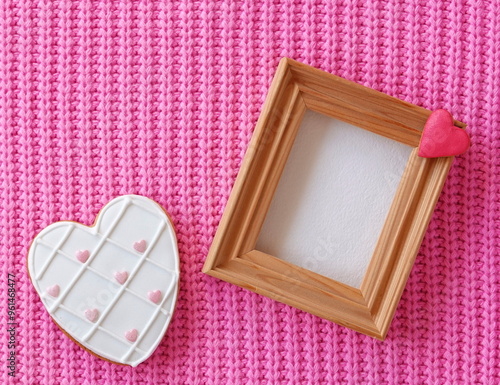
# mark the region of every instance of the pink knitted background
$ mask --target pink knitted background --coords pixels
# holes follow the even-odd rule
[[[293,383],[406,384],[500,384],[498,303],[500,223],[499,205],[500,107],[500,4],[499,0],[389,1],[251,1],[55,1],[1,0],[0,5],[0,218],[1,382],[20,384],[289,384]],[[386,341],[381,342],[210,277],[200,272],[276,67],[281,56],[290,57],[430,109],[445,108],[467,124],[474,146],[455,160]],[[100,208],[114,196],[129,193],[141,194],[155,199],[170,212],[178,233],[182,272],[178,307],[168,333],[153,356],[135,369],[106,363],[83,351],[62,334],[49,318],[27,277],[25,259],[31,239],[50,222],[65,219],[91,224]],[[7,377],[7,273],[16,278],[17,377]]]

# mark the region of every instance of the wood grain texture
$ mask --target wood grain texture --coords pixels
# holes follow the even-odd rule
[[[379,339],[384,339],[405,286],[426,229],[451,165],[453,158],[426,159],[418,157],[417,150],[422,130],[431,111],[405,102],[368,88],[284,57],[280,63],[265,102],[258,122],[205,263],[203,272]],[[415,148],[407,164],[360,289],[354,288],[321,275],[299,267],[255,249],[256,242],[306,109],[310,109],[411,146]],[[459,127],[466,127],[462,122],[454,122]]]

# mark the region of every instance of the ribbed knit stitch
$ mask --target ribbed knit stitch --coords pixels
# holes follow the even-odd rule
[[[0,294],[1,308],[0,343],[2,384],[334,384],[500,384],[498,307],[500,223],[500,4],[498,0],[278,1],[174,1],[162,0],[82,1],[1,0],[0,5]],[[458,119],[467,123],[473,145],[469,151],[455,160],[385,342],[377,341],[316,317],[202,274],[201,269],[246,149],[277,63],[284,55],[429,109],[446,108]],[[27,277],[26,256],[32,238],[43,228],[56,220],[74,220],[90,225],[103,205],[117,195],[138,193],[156,200],[169,211],[177,229],[181,262],[181,278],[178,307],[164,340],[152,357],[135,369],[102,361],[73,344],[51,321]],[[7,376],[7,273],[16,276],[17,372],[15,379]]]

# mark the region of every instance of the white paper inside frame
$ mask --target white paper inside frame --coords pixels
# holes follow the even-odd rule
[[[360,286],[411,151],[410,147],[360,128],[311,111],[307,110],[269,210],[257,243],[257,249],[292,263],[354,287]]]

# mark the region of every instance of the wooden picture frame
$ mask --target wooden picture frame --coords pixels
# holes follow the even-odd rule
[[[430,111],[284,57],[280,62],[256,127],[203,268],[205,273],[379,339],[385,338],[423,237],[451,165],[453,157],[427,159],[416,155],[421,133]],[[315,111],[405,144],[414,147],[407,164],[363,280],[359,288],[355,288],[292,264],[255,249],[259,234],[306,108]],[[464,128],[464,123],[455,121],[456,126]]]

